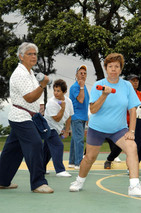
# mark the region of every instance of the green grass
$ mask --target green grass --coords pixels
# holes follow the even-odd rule
[[[71,136],[67,138],[62,140],[64,145],[64,151],[69,151],[70,150],[70,146]],[[109,144],[105,142],[104,143],[102,146],[100,151],[103,152],[110,152]],[[6,137],[0,137],[0,152],[3,148],[4,144],[6,140]],[[84,140],[84,149],[86,145],[86,137]]]
[[[0,152],[2,150],[6,139],[6,137],[0,137]]]

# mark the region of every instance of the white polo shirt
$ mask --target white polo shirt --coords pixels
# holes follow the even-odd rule
[[[60,110],[61,108],[61,107],[58,103],[59,100],[57,99],[53,96],[53,97],[49,99],[47,105],[46,103],[46,108],[44,117],[45,117],[51,129],[55,129],[58,133],[59,134],[60,134],[62,130],[67,119],[74,114],[72,102],[68,97],[64,96],[65,98],[65,104],[66,102],[64,114],[62,118],[59,122],[56,122],[52,117],[52,116],[56,116]]]
[[[19,63],[17,67],[12,74],[10,78],[10,96],[12,104],[18,105],[23,107],[31,111],[35,112],[39,112],[40,106],[40,99],[32,103],[30,103],[26,102],[24,98],[22,97],[36,89],[39,85],[38,81],[37,80],[34,75],[33,70],[31,70],[31,72],[28,71],[25,66],[20,63]],[[9,114],[8,118],[10,121],[21,122],[29,120],[31,120],[31,117],[29,113],[24,110],[20,109],[17,108],[12,105]]]

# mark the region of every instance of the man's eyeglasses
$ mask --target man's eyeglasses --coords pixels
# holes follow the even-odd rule
[[[37,56],[37,53],[28,53],[25,55],[32,56]]]
[[[86,72],[79,72],[80,75],[86,75],[88,73]]]

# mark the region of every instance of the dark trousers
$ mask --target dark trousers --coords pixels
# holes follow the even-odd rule
[[[52,159],[56,173],[58,173],[66,170],[65,169],[65,168],[63,164],[63,152],[64,146],[60,138],[60,137],[56,131],[57,130],[51,130],[51,134],[49,138],[48,139],[44,141],[43,149],[44,155],[44,167],[46,172],[46,166],[51,158],[52,156]]]
[[[135,141],[137,145],[137,149],[138,153],[139,163],[141,160],[141,119],[139,119],[137,118],[136,124],[135,137]]]
[[[0,185],[5,186],[9,186],[21,163],[24,157],[28,168],[30,173],[30,178],[31,190],[33,190],[40,186],[44,184],[48,184],[44,176],[43,157],[43,146],[41,138],[33,122],[32,121],[18,122],[13,122],[9,121],[11,127],[11,131],[9,136],[7,139],[4,147],[0,157]]]
[[[109,139],[106,139],[109,144],[111,152],[108,156],[107,159],[109,161],[114,161],[114,160],[121,152],[122,151],[120,147],[117,146],[114,142]]]

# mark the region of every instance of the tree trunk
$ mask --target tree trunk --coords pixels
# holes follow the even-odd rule
[[[103,69],[101,65],[100,59],[97,51],[96,51],[91,54],[91,59],[94,66],[97,78],[97,80],[99,80],[105,77],[104,74]]]

